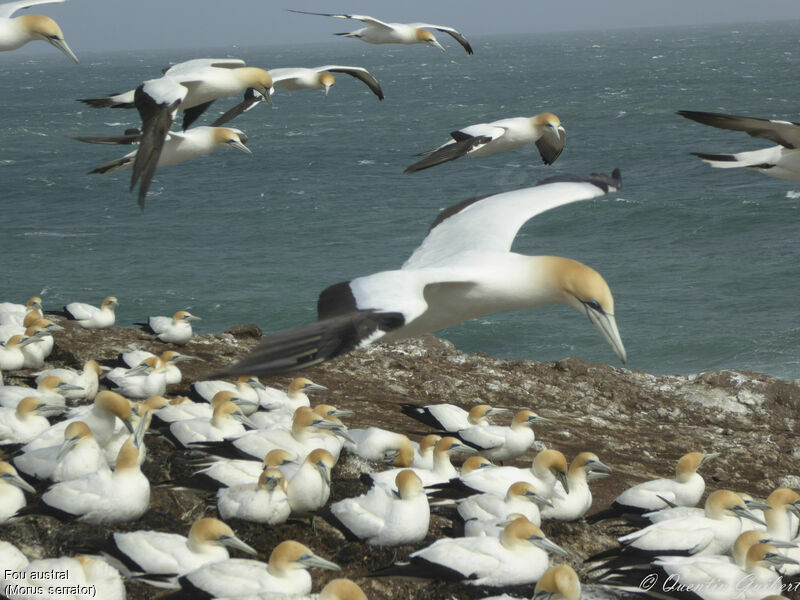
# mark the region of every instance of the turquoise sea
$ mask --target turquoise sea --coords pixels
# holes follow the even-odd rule
[[[29,295],[42,294],[47,309],[73,301],[99,303],[107,294],[119,297],[118,325],[185,308],[203,318],[195,329],[212,333],[240,323],[257,323],[266,333],[314,320],[317,294],[328,285],[374,271],[398,267],[421,240],[440,209],[470,197],[523,187],[554,174],[622,170],[624,188],[617,194],[551,211],[526,224],[514,247],[520,253],[570,256],[594,267],[606,277],[615,296],[617,320],[632,368],[657,373],[690,373],[723,368],[752,369],[791,379],[800,377],[800,182],[785,182],[750,172],[712,169],[688,153],[695,151],[739,151],[767,145],[746,135],[704,127],[674,115],[680,108],[800,121],[797,80],[800,57],[798,22],[716,27],[606,31],[512,37],[472,38],[474,57],[449,42],[446,54],[424,47],[373,46],[339,38],[319,45],[209,48],[133,53],[82,53],[77,67],[52,47],[33,54],[0,54],[0,299],[24,302]],[[207,56],[233,56],[266,68],[339,64],[367,67],[381,82],[387,99],[380,103],[360,82],[340,74],[327,100],[321,92],[276,91],[273,109],[261,105],[231,123],[247,132],[253,157],[230,150],[157,172],[143,214],[128,191],[129,171],[97,177],[86,172],[126,152],[125,148],[80,144],[69,136],[115,134],[138,123],[135,111],[89,109],[75,99],[128,90],[173,62]],[[442,332],[461,349],[503,357],[549,360],[572,356],[619,365],[615,355],[585,318],[570,308],[555,306],[532,311],[491,315]],[[469,124],[547,111],[558,114],[567,132],[567,148],[553,167],[543,167],[534,146],[475,160],[464,159],[412,175],[401,174],[416,153],[443,143],[450,131]],[[237,101],[219,100],[201,123],[206,124]]]

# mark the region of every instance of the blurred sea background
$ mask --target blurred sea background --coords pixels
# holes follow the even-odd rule
[[[657,374],[692,373],[722,368],[751,369],[790,379],[800,378],[800,184],[745,171],[712,169],[689,152],[735,152],[769,145],[741,133],[711,129],[675,115],[680,108],[798,121],[798,22],[469,38],[476,52],[469,56],[445,34],[438,35],[447,53],[426,47],[374,46],[338,38],[322,44],[112,53],[81,53],[78,67],[52,48],[30,56],[0,55],[0,300],[23,302],[31,295],[41,295],[48,310],[76,300],[98,305],[107,294],[119,297],[118,326],[185,309],[203,318],[194,329],[213,333],[241,323],[256,323],[266,333],[315,320],[317,294],[328,285],[380,270],[398,268],[415,248],[440,210],[470,197],[516,189],[557,174],[622,171],[623,188],[619,193],[549,211],[526,224],[513,247],[524,254],[555,254],[580,260],[602,273],[614,292],[617,322],[629,355],[628,367]],[[244,58],[249,65],[269,68],[339,64],[365,67],[381,82],[386,98],[382,103],[361,83],[341,73],[327,100],[321,92],[276,90],[273,109],[262,104],[229,124],[246,131],[253,156],[223,149],[208,157],[157,171],[144,213],[129,190],[130,171],[100,176],[86,172],[127,152],[129,148],[81,144],[69,136],[117,134],[139,123],[136,111],[90,109],[75,99],[129,90],[174,62],[206,56]],[[439,333],[462,349],[506,358],[550,360],[571,356],[618,365],[615,355],[585,318],[566,306],[552,306],[532,311],[492,314]],[[471,124],[548,111],[558,114],[567,132],[566,150],[553,166],[543,166],[534,146],[477,159],[463,159],[411,175],[401,173],[417,153],[444,143],[450,131]],[[196,124],[208,124],[239,99],[219,99]]]

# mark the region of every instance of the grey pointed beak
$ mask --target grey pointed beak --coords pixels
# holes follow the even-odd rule
[[[218,540],[220,544],[227,547],[234,548],[249,554],[256,555],[257,551],[237,537],[235,536],[221,536]]]
[[[250,419],[240,411],[236,411],[231,413],[231,415],[234,419],[251,428],[252,429],[258,429],[258,426]]]
[[[764,511],[772,509],[772,506],[764,502],[757,500],[751,499],[749,500],[745,500],[745,504],[749,510],[760,510]]]
[[[486,411],[485,416],[491,416],[504,413],[508,413],[510,409],[502,408],[495,408],[493,407]]]
[[[57,456],[57,461],[60,460],[67,454],[77,445],[80,440],[80,436],[75,436],[65,440],[61,447]]]
[[[309,383],[303,386],[303,391],[327,391],[328,389],[327,387],[313,383]]]
[[[63,382],[57,385],[57,389],[60,391],[83,391],[84,389],[83,387],[76,385]]]
[[[42,404],[36,408],[36,413],[43,416],[53,416],[61,414],[66,410],[66,407],[59,406],[55,405]]]
[[[47,38],[47,41],[52,45],[60,50],[68,56],[74,63],[78,64],[79,62],[78,58],[72,51],[65,40],[58,38]]]
[[[443,52],[446,52],[445,48],[436,40],[434,39],[429,41],[430,44]]]
[[[340,571],[341,569],[338,565],[314,554],[300,556],[302,557],[297,561],[307,567],[314,567],[336,571]]]
[[[551,499],[546,498],[535,492],[529,490],[524,493],[524,497],[538,505],[540,507],[549,506],[553,506]]]
[[[337,409],[333,411],[327,416],[338,417],[336,418],[345,417],[351,417],[355,415],[354,411],[342,409]]]
[[[598,460],[589,460],[586,464],[590,471],[605,473],[607,474],[612,472],[612,468]]]
[[[248,154],[252,154],[252,151],[245,145],[238,140],[230,140],[226,143],[231,147]],[[187,321],[192,320],[202,320],[198,317],[192,317],[186,319]]]
[[[751,513],[748,509],[739,506],[735,506],[730,510],[737,516],[741,518],[745,518],[766,527],[766,523]]]
[[[568,495],[569,490],[567,474],[561,471],[556,471],[554,474],[557,480],[562,484],[564,490]]]
[[[624,365],[627,361],[627,355],[618,330],[614,315],[596,310],[588,306],[588,304],[584,304],[586,314],[592,324],[598,329],[620,359]]]
[[[322,462],[319,462],[314,465],[318,470],[327,484],[330,485],[331,481],[331,475],[329,470],[326,464]]]
[[[560,555],[565,557],[569,556],[567,552],[546,537],[533,536],[529,539],[532,544],[550,553]]]
[[[715,458],[719,457],[721,453],[716,452],[718,453],[714,453],[706,454],[704,455],[700,462],[700,466],[701,466],[714,459]]]
[[[18,475],[11,473],[6,473],[0,479],[23,490],[32,494],[36,493],[35,489],[23,479]]]
[[[265,390],[266,388],[259,380],[255,378],[252,378],[248,380],[248,384],[251,388]]]

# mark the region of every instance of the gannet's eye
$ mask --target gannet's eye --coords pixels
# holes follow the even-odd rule
[[[585,302],[586,305],[590,308],[594,310],[599,312],[603,312],[601,307],[599,303],[595,300],[590,300]]]

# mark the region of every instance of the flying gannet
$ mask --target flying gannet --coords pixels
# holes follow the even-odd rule
[[[347,33],[339,33],[335,35],[357,39],[372,44],[428,44],[444,51],[444,49],[428,29],[434,29],[449,34],[463,47],[468,54],[473,54],[473,50],[464,36],[454,28],[423,23],[387,23],[366,15],[320,13],[287,9],[289,12],[356,20],[361,21],[366,27]]]
[[[0,51],[8,51],[17,49],[31,41],[38,40],[46,41],[66,54],[73,62],[78,63],[78,59],[67,44],[62,31],[56,22],[50,18],[42,15],[29,14],[14,18],[10,17],[19,10],[28,8],[35,5],[50,3],[60,3],[66,0],[22,0],[0,4]]]
[[[620,173],[616,169],[611,175],[559,176],[545,180],[532,187],[466,201],[444,210],[435,221],[422,243],[399,270],[383,271],[331,286],[320,294],[317,306],[319,321],[266,336],[250,356],[223,370],[225,374],[273,375],[313,366],[339,355],[381,340],[402,339],[445,328],[479,316],[502,310],[531,309],[550,304],[566,304],[582,312],[599,331],[624,363],[627,357],[615,321],[613,296],[603,277],[590,267],[571,259],[549,256],[524,256],[510,251],[515,235],[526,221],[547,210],[576,201],[594,198],[621,187]]]
[[[379,82],[366,69],[359,67],[331,65],[326,65],[321,67],[309,68],[276,68],[268,71],[273,80],[274,86],[290,90],[316,90],[323,89],[326,97],[335,82],[335,77],[330,73],[345,73],[363,82],[377,96],[379,100],[383,100],[384,96]]]
[[[747,151],[733,154],[711,153],[692,153],[714,167],[721,168],[746,168],[757,171],[769,176],[792,181],[800,180],[800,123],[780,120],[771,120],[714,113],[691,111],[677,111],[679,115],[703,124],[719,128],[745,132],[754,137],[767,139],[780,145],[752,151]]]

